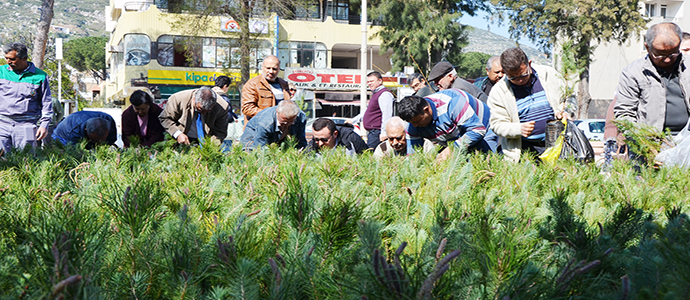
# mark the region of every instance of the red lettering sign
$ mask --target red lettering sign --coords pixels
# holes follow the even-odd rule
[[[290,81],[301,82],[309,82],[315,80],[316,77],[314,75],[306,73],[293,73],[289,75],[288,74],[288,79],[292,80]]]
[[[317,74],[318,77],[321,77],[321,83],[331,83],[331,78],[335,77],[335,74]]]
[[[354,77],[353,75],[343,74],[338,74],[337,79],[338,79],[337,82],[340,83],[354,83],[353,78]]]

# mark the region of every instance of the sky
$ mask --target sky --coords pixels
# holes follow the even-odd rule
[[[460,19],[460,23],[466,25],[470,25],[476,28],[490,31],[491,32],[505,37],[510,39],[510,35],[508,31],[508,25],[504,23],[501,27],[496,23],[491,24],[486,18],[488,15],[485,11],[480,11],[474,16],[469,16],[468,14],[464,14]],[[519,42],[523,44],[533,48],[538,49],[538,47],[532,42],[526,38],[522,38]]]

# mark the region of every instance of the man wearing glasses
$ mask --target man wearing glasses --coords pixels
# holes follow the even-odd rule
[[[463,153],[470,153],[476,150],[484,152],[496,152],[498,138],[489,128],[489,112],[484,103],[463,91],[455,89],[449,89],[434,94],[424,98],[416,96],[406,96],[398,105],[400,118],[410,123],[407,127],[407,133],[409,137],[408,148],[422,147],[425,138],[430,140],[435,144],[445,147],[453,144],[457,150]],[[443,160],[449,157],[451,153],[451,148],[446,148],[439,153],[438,159]]]
[[[685,126],[689,118],[689,109],[690,73],[689,66],[680,52],[682,31],[679,26],[673,23],[660,23],[652,26],[647,32],[645,38],[645,45],[648,55],[633,62],[622,71],[617,89],[617,101],[614,108],[615,119],[623,119],[650,125],[661,131],[668,128],[674,136],[679,133]]]
[[[317,118],[312,125],[313,131],[313,138],[310,145],[311,149],[317,152],[321,149],[331,149],[337,147],[344,147],[348,155],[360,154],[364,151],[368,149],[368,145],[354,130],[354,126],[350,124],[336,124],[333,120],[326,118]]]
[[[305,135],[306,115],[302,112],[293,100],[282,101],[276,106],[270,107],[262,110],[257,114],[248,122],[240,140],[245,150],[253,150],[267,145],[276,143],[280,144],[289,140],[294,139],[296,149],[306,148],[307,144]]]
[[[523,51],[519,48],[511,48],[504,51],[499,58],[505,75],[492,89],[488,102],[491,113],[490,120],[491,128],[501,139],[502,150],[507,159],[518,161],[523,150],[537,156],[545,151],[545,135],[547,122],[552,120],[565,118],[570,120],[570,115],[564,111],[565,105],[563,90],[564,83],[557,71],[551,67],[532,64]]]
[[[159,116],[159,120],[168,133],[174,137],[179,144],[186,144],[202,142],[205,137],[210,137],[222,143],[227,134],[228,120],[228,103],[218,96],[210,87],[205,86],[198,89],[181,91],[171,95],[165,107]]]

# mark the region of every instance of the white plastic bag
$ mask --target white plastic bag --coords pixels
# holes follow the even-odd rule
[[[656,157],[656,161],[662,162],[664,166],[670,167],[675,166],[680,166],[685,168],[690,167],[690,127],[689,129],[690,122],[688,122],[683,130],[682,130],[674,137],[674,141],[677,146],[670,148],[661,150]]]

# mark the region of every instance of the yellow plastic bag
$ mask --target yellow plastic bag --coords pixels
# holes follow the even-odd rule
[[[554,146],[551,147],[545,150],[539,157],[542,162],[549,164],[554,164],[559,158],[561,154],[563,146],[564,140],[564,138],[562,134],[557,138],[557,139]]]
[[[545,150],[538,158],[543,162],[549,164],[554,164],[560,157],[562,152],[564,141],[564,136],[563,132],[565,132],[565,127],[564,130],[560,133],[553,146]],[[567,121],[564,119],[560,121],[567,127]]]

